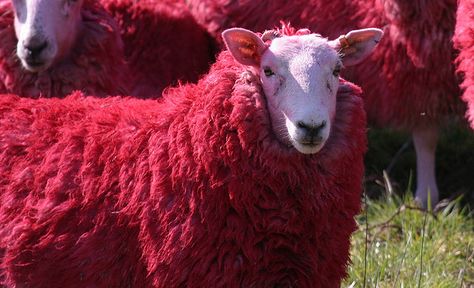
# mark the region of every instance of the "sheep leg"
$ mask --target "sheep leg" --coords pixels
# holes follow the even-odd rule
[[[436,181],[435,168],[435,157],[436,147],[438,140],[438,127],[437,126],[415,129],[412,133],[412,135],[416,152],[417,176],[417,187],[415,197],[416,201],[420,203],[424,209],[428,207],[428,195],[430,195],[431,203],[431,207],[434,207],[437,203],[439,199],[439,194]]]

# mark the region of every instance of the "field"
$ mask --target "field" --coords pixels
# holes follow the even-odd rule
[[[418,209],[411,196],[414,188],[415,165],[413,148],[409,141],[409,135],[393,131],[370,129],[369,134],[369,152],[366,157],[367,171],[366,189],[369,196],[364,198],[365,205],[362,214],[358,216],[359,230],[353,235],[351,257],[353,263],[349,269],[349,276],[341,287],[474,287],[474,219],[473,215],[474,199],[474,134],[470,131],[453,124],[443,131],[438,151],[438,180],[444,202],[433,210],[425,211]]]
[[[459,201],[453,201],[447,206],[436,212],[426,212],[417,208],[410,197],[403,199],[396,196],[390,196],[382,200],[373,201],[367,200],[367,207],[358,218],[359,229],[353,236],[352,260],[353,264],[349,269],[349,277],[341,287],[474,287],[474,221],[465,208],[461,210]]]

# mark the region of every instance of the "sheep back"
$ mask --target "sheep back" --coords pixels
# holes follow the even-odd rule
[[[332,133],[325,147],[317,154],[305,155],[281,144],[273,134],[264,97],[257,77],[235,62],[228,52],[223,52],[209,74],[198,83],[169,89],[159,101],[119,98],[97,99],[76,94],[63,99],[28,99],[5,95],[0,98],[0,176],[0,250],[3,285],[41,287],[269,287],[286,286],[311,287],[337,287],[345,275],[349,259],[350,234],[357,228],[354,217],[359,211],[363,169],[363,155],[366,149],[365,116],[359,88],[342,80],[337,97],[337,110]]]
[[[120,38],[119,29],[114,19],[99,5],[91,0],[86,0],[83,5],[82,12],[83,25],[77,41],[69,56],[59,63],[42,72],[36,73],[30,73],[23,68],[15,53],[17,42],[13,25],[14,21],[14,12],[10,1],[0,0],[0,50],[0,93],[11,93],[31,98],[46,97],[63,97],[75,90],[80,90],[87,94],[99,96],[114,95],[124,95],[128,93],[128,72],[124,57],[123,44]]]
[[[173,86],[181,82],[197,82],[200,76],[208,71],[210,63],[214,61],[215,47],[216,45],[206,30],[199,26],[188,10],[183,1],[176,1],[172,0],[162,1],[107,0],[100,1],[118,22],[121,28],[121,34],[125,44],[125,55],[131,67],[133,78],[133,87],[132,94],[143,98],[160,97],[163,89],[169,86]]]
[[[347,31],[351,29],[355,29],[354,22],[350,22],[349,19],[354,13],[355,6],[354,1],[348,0],[340,0],[336,1],[330,0],[295,0],[290,2],[283,0],[262,1],[242,0],[187,0],[189,9],[199,24],[206,28],[211,35],[224,47],[220,34],[226,29],[234,27],[240,27],[256,31],[263,31],[275,27],[280,27],[280,21],[290,23],[295,27],[307,27],[311,30],[333,39],[338,37],[341,31]]]

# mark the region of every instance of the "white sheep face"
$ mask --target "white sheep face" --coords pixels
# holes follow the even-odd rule
[[[339,72],[343,65],[351,65],[359,62],[371,52],[382,36],[382,31],[378,29],[368,29],[353,31],[343,37],[343,43],[339,40],[329,41],[317,34],[311,34],[307,33],[300,35],[276,37],[267,45],[253,32],[240,28],[228,29],[223,33],[224,41],[236,60],[245,65],[253,66],[259,75],[266,99],[274,133],[281,142],[292,146],[300,152],[306,154],[316,153],[322,149],[330,135],[336,109],[336,96],[339,85]],[[344,48],[341,43],[345,44]]]
[[[16,35],[18,40],[17,47],[17,54],[24,68],[32,72],[38,72],[46,70],[67,55],[70,51],[76,38],[78,30],[80,29],[82,0],[12,0],[13,5],[15,12],[15,20],[14,24]]]
[[[338,74],[342,64],[337,52],[329,45],[328,41],[314,34],[299,36],[291,36],[280,38],[276,38],[262,56],[260,68],[260,76],[263,89],[265,93],[273,127],[278,138],[284,143],[293,145],[300,152],[310,154],[318,152],[323,146],[329,136],[336,106],[336,95],[338,87]]]

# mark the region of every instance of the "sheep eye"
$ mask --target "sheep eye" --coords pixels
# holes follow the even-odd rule
[[[333,75],[336,77],[340,77],[339,76],[341,69],[338,65],[333,71]]]
[[[275,74],[270,68],[264,68],[264,72],[265,76],[269,77]]]

